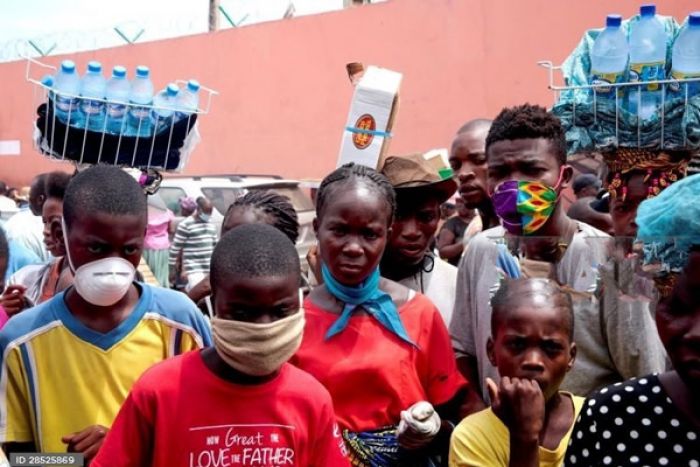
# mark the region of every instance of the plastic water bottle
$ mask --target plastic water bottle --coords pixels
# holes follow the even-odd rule
[[[176,84],[172,83],[154,97],[153,108],[151,116],[155,133],[165,130],[169,130],[170,126],[173,122],[176,109],[179,92],[179,88]]]
[[[187,85],[178,95],[176,103],[177,110],[176,115],[176,120],[187,118],[192,114],[197,112],[199,101],[199,95],[200,85],[198,81],[193,79],[188,81]]]
[[[80,120],[80,115],[78,109],[78,97],[80,90],[80,78],[76,70],[75,62],[68,60],[64,60],[54,79],[55,101],[55,114],[62,123],[69,124],[77,124]]]
[[[700,78],[700,12],[694,12],[689,15],[687,24],[681,31],[676,38],[673,46],[672,55],[672,66],[671,75],[672,79],[677,79]],[[669,85],[669,89],[674,93],[680,93],[684,97],[687,89],[688,98],[700,92],[700,82],[693,82],[682,85],[679,83],[673,83]]]
[[[138,66],[136,69],[136,75],[131,85],[131,90],[129,98],[128,125],[129,123],[128,134],[135,136],[146,137],[151,135],[153,128],[149,117],[150,111],[150,107],[153,102],[153,98],[154,88],[149,76],[150,72],[149,68],[145,66]]]
[[[630,67],[629,82],[645,82],[661,80],[665,75],[665,69],[667,37],[664,26],[656,16],[656,5],[643,5],[640,9],[640,20],[631,26],[629,38]],[[650,84],[648,85],[630,87],[628,95],[628,108],[632,113],[637,114],[643,119],[647,119],[656,113],[662,98],[659,84]]]
[[[54,76],[50,74],[48,74],[43,76],[41,80],[41,84],[49,88],[52,88],[54,84]]]
[[[600,32],[594,43],[591,53],[591,84],[601,86],[594,89],[598,99],[615,99],[616,94],[621,95],[620,91],[615,88],[604,85],[624,82],[627,65],[629,48],[625,35],[621,29],[621,16],[612,14],[607,16],[605,29]]]
[[[104,101],[106,93],[106,81],[102,73],[102,67],[100,63],[96,61],[89,61],[86,74],[82,77],[80,92],[81,97],[79,106],[82,116],[82,124],[92,131],[103,131],[105,111]]]
[[[108,102],[106,106],[107,131],[113,134],[121,134],[124,130],[124,125],[126,112],[131,86],[127,78],[127,72],[125,67],[121,66],[115,66],[112,72],[112,76],[107,83],[106,92],[106,98]]]
[[[43,76],[40,82],[44,87],[48,88],[48,92],[49,106],[53,107],[55,104],[55,93],[53,89],[54,85],[54,75],[48,74]]]

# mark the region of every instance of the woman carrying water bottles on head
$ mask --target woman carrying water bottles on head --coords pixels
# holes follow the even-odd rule
[[[393,188],[384,176],[364,166],[349,164],[341,167],[326,177],[319,187],[314,227],[318,238],[324,285],[315,288],[305,301],[306,323],[303,342],[292,363],[315,376],[330,391],[352,464],[360,466],[438,466],[437,459],[446,457],[453,422],[458,422],[465,414],[463,408],[468,397],[473,392],[457,370],[448,332],[435,306],[425,297],[399,284],[380,277],[379,266],[395,210],[395,196]]]

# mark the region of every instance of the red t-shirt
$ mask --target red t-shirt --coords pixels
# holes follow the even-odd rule
[[[325,335],[339,315],[320,308],[309,299],[305,300],[306,323],[303,342],[300,349],[290,362],[317,378],[330,391],[338,420],[342,428],[355,432],[366,431],[398,424],[401,412],[422,399],[438,405],[448,402],[467,383],[458,371],[448,332],[440,314],[430,300],[421,294],[417,294],[398,310],[409,336],[418,347],[410,345],[389,331],[371,316],[354,314],[344,330],[326,341]]]
[[[237,385],[219,378],[205,366],[198,350],[165,361],[146,371],[133,387],[93,463],[92,467],[129,466],[196,467],[201,466],[336,466],[349,467],[344,445],[335,421],[331,399],[327,391],[308,374],[288,364],[282,367],[278,376],[266,383],[252,386]]]

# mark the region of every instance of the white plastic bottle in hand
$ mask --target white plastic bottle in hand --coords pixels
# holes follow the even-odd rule
[[[121,66],[115,66],[112,72],[112,76],[107,83],[106,95],[107,103],[106,109],[107,131],[113,134],[121,134],[125,130],[124,126],[126,119],[126,112],[131,86],[127,78],[127,72],[125,67]]]
[[[176,120],[187,118],[198,110],[200,85],[198,81],[191,79],[188,82],[186,87],[178,93],[177,102],[177,107]]]
[[[639,21],[631,25],[629,40],[630,65],[629,82],[649,82],[664,79],[667,44],[667,37],[663,23],[657,18],[655,5],[641,5]],[[629,87],[628,98],[628,110],[634,114],[638,114],[642,119],[647,119],[657,113],[662,99],[660,86],[656,84]]]
[[[54,78],[55,104],[55,115],[62,123],[75,125],[79,123],[80,117],[78,106],[78,98],[80,91],[80,78],[76,70],[75,62],[69,60],[64,60]]]
[[[615,88],[605,85],[623,82],[625,78],[629,48],[625,35],[621,29],[621,16],[611,14],[606,17],[606,28],[600,32],[594,43],[591,52],[591,69],[590,84],[599,86],[594,89],[597,99],[615,99],[616,92],[621,95]]]
[[[157,133],[164,130],[168,130],[173,121],[176,110],[179,88],[176,84],[172,83],[154,97],[153,104],[153,108],[151,114],[151,118],[154,130]]]
[[[86,74],[82,77],[80,92],[81,98],[79,107],[81,112],[82,124],[92,131],[103,131],[104,127],[104,114],[105,108],[104,101],[106,93],[106,81],[102,73],[102,67],[100,63],[96,61],[89,61]]]
[[[154,89],[150,77],[150,71],[148,67],[139,65],[136,69],[136,75],[132,82],[129,100],[128,117],[128,134],[134,136],[147,137],[152,134],[152,126],[150,118],[150,107],[153,103],[153,97]]]
[[[676,80],[681,79],[700,78],[700,12],[694,12],[689,15],[687,24],[681,31],[676,38],[673,46],[672,55],[672,64],[671,77]],[[668,88],[675,93],[680,93],[684,98],[686,91],[689,98],[700,93],[700,81],[686,84],[672,83]]]

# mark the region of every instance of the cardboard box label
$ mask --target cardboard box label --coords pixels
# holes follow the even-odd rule
[[[369,67],[356,86],[341,143],[338,166],[351,162],[378,169],[381,162],[388,149],[388,142],[391,136],[391,130],[397,109],[397,101],[402,75],[396,72],[376,67]]]

